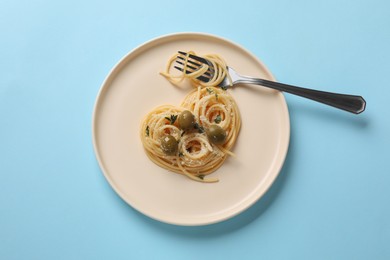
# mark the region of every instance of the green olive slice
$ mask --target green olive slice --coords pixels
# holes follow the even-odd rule
[[[189,130],[193,128],[195,124],[195,118],[193,114],[190,111],[186,110],[179,114],[178,119],[179,127],[184,130]]]
[[[222,144],[225,142],[226,138],[226,131],[222,128],[220,126],[212,124],[206,131],[207,135],[210,141],[215,144]]]
[[[167,155],[174,155],[177,153],[178,149],[178,143],[176,139],[171,135],[166,135],[161,138],[161,148],[163,152]]]

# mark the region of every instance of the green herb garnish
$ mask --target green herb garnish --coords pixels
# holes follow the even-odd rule
[[[179,157],[183,157],[185,155],[181,152],[179,152]]]
[[[206,88],[207,92],[210,94],[215,94],[216,100],[218,100],[218,94],[214,92],[214,90],[210,88]]]
[[[210,88],[206,88],[206,89],[209,94],[213,94],[215,92]]]
[[[204,128],[197,123],[195,123],[194,128],[197,129],[199,133],[204,133],[205,132]]]
[[[178,116],[179,115],[172,115],[169,117],[165,117],[165,119],[167,119],[170,123],[172,126],[174,124]]]
[[[221,86],[221,89],[225,91],[226,91],[228,87],[226,86]]]
[[[205,175],[198,175],[197,177],[201,179],[202,180],[204,180]]]
[[[145,132],[147,137],[148,136],[149,138],[149,126],[147,126]]]
[[[214,120],[215,123],[218,124],[222,121],[221,115],[217,115],[217,116]]]

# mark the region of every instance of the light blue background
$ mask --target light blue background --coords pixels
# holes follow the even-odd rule
[[[0,259],[390,259],[390,151],[389,74],[390,68],[390,1],[303,1],[234,1],[196,1],[190,6],[188,1],[47,1],[26,1],[0,0]],[[239,43],[258,56],[269,68],[279,81],[330,91],[363,95],[368,103],[366,111],[357,116],[296,97],[286,96],[291,116],[291,143],[285,165],[278,179],[264,198],[244,213],[226,222],[204,227],[179,227],[160,223],[143,216],[124,203],[109,186],[98,167],[92,146],[91,121],[94,102],[102,81],[119,59],[132,49],[150,39],[164,34],[183,31],[197,31],[215,34]],[[196,13],[186,18],[188,6]]]

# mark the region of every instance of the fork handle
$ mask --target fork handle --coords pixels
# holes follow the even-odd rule
[[[361,113],[365,110],[366,102],[362,96],[350,95],[328,92],[321,91],[299,87],[281,83],[257,78],[244,77],[239,80],[240,83],[246,83],[259,85],[267,87],[292,94],[296,95],[329,105],[352,113],[357,114]]]

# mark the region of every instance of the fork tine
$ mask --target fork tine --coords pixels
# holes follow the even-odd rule
[[[183,72],[184,69],[180,67],[176,66],[174,66],[174,68],[182,72]]]
[[[188,67],[194,70],[196,70],[200,68],[198,67],[192,66],[196,64],[193,64],[193,63],[188,61],[188,62],[187,64],[187,68]],[[180,64],[184,66],[184,62],[177,60],[176,59],[176,63]],[[188,64],[188,63],[192,63],[190,64]],[[198,65],[197,63],[196,65]]]
[[[177,59],[179,59],[185,61],[187,61],[187,68],[189,68],[193,70],[199,69],[191,65],[194,65],[198,67],[204,64],[208,65],[208,70],[202,75],[196,78],[204,82],[208,82],[211,80],[212,76],[214,73],[214,69],[211,62],[204,58],[191,54],[188,55],[188,53],[181,51],[177,52],[181,55],[177,55],[176,63],[183,65],[185,64]],[[183,72],[184,69],[177,66],[175,66],[175,68]],[[193,72],[186,69],[185,73],[187,74]],[[186,57],[179,56],[182,55]]]
[[[199,79],[201,81],[206,82],[206,83],[210,81],[210,78],[204,77],[205,76],[200,76],[196,78]]]
[[[189,54],[189,57],[193,59],[202,63],[209,64],[207,60],[201,57],[191,54]],[[187,55],[187,53],[182,51],[179,51],[177,52],[185,56]]]
[[[210,78],[203,76],[204,74],[201,76],[197,77],[197,79],[199,79],[201,81],[206,82],[210,81]],[[179,70],[179,71],[183,72],[184,70],[183,68],[176,66],[174,66],[174,68]],[[187,71],[186,69],[185,73],[186,71],[186,74],[191,73],[191,71]]]
[[[193,60],[187,59],[183,57],[178,55],[177,58],[178,59],[185,61],[187,61],[187,65],[189,67],[195,70],[196,68],[194,66],[188,65],[188,63],[189,63],[198,67],[203,65],[203,63],[194,62]],[[210,65],[206,73],[207,73],[211,75],[213,74],[214,70]],[[178,63],[184,65],[184,64],[177,60],[175,61]]]
[[[202,81],[206,82],[210,81],[211,77],[209,74],[203,73],[205,74],[200,75],[202,76],[196,77]],[[184,71],[184,67],[174,66],[175,69],[177,69],[182,72]],[[187,69],[185,70],[186,74],[192,73],[195,71],[191,70],[187,70]],[[187,67],[188,69],[188,66]]]
[[[187,64],[187,68],[189,68],[193,70],[194,71],[198,70],[199,69],[191,65]],[[204,75],[208,76],[206,77],[211,77],[211,73],[208,71],[203,74]],[[176,64],[177,63],[184,66],[184,63],[178,60],[176,60]]]
[[[178,51],[179,54],[186,56],[186,57],[183,57],[179,55],[177,55],[177,58],[183,60],[187,60],[187,62],[197,66],[202,66],[200,65],[205,64],[209,66],[208,71],[211,76],[214,72],[214,69],[210,62],[206,59],[195,55],[189,54],[187,59],[187,55],[187,53],[182,51]],[[192,61],[195,60],[196,62]],[[191,59],[189,59],[188,58],[191,58]]]
[[[188,62],[189,63],[190,63],[197,66],[200,66],[204,63],[194,62],[194,61],[190,59],[186,59],[186,57],[183,57],[179,55],[178,54],[177,58],[183,60],[187,60]]]
[[[208,65],[209,66],[209,70],[211,71],[212,74],[214,71],[214,67],[213,67],[211,62],[208,60],[204,58],[191,54],[189,54],[189,58],[193,59],[197,61]]]

